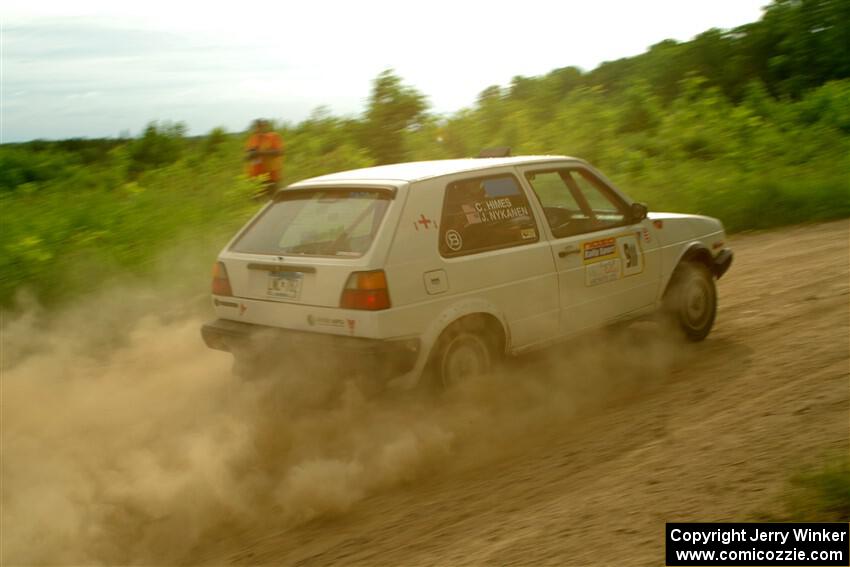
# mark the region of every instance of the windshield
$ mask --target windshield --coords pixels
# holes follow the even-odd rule
[[[237,252],[276,255],[306,255],[358,257],[367,252],[379,227],[392,195],[384,191],[353,189],[318,190],[282,192],[275,201],[241,236],[230,249]]]

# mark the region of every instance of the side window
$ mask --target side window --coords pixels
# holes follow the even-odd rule
[[[532,171],[526,173],[526,177],[542,205],[548,223],[555,237],[560,238],[625,225],[628,219],[627,205],[600,180],[584,169],[564,169]]]
[[[590,207],[597,219],[605,223],[621,224],[627,219],[627,206],[615,195],[598,179],[586,170],[575,170],[570,172],[581,192],[585,197]]]
[[[580,211],[580,206],[573,193],[568,190],[561,173],[557,171],[542,171],[527,174],[528,179],[544,206],[553,206],[562,208],[577,212]]]
[[[514,175],[506,175],[462,180],[448,184],[445,192],[442,217],[440,225],[440,239],[439,248],[441,255],[450,257],[535,242],[540,238],[527,199]]]

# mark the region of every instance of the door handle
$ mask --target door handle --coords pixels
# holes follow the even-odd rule
[[[578,254],[580,251],[579,247],[575,245],[566,245],[562,250],[557,253],[560,258],[564,258],[571,254]]]

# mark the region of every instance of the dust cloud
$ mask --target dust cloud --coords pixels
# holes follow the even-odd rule
[[[2,553],[2,564],[154,564],[190,562],[221,537],[257,526],[280,529],[345,513],[371,495],[398,487],[413,491],[419,480],[503,458],[546,432],[566,431],[586,414],[639,393],[663,381],[682,354],[650,329],[591,336],[506,365],[497,375],[466,383],[437,399],[420,391],[365,396],[354,379],[299,372],[297,367],[279,368],[275,376],[246,381],[230,375],[230,355],[205,348],[198,329],[208,316],[203,299],[149,289],[119,289],[98,294],[60,312],[45,312],[32,302],[2,316]]]

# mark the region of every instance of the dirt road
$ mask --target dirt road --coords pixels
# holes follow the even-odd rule
[[[628,344],[628,360],[611,361],[612,351],[603,347],[573,366],[570,349],[588,348],[599,336],[565,346],[544,361],[522,360],[510,367],[498,385],[509,390],[511,380],[550,373],[573,385],[555,389],[557,399],[574,392],[579,400],[563,420],[554,415],[559,402],[551,402],[543,416],[518,409],[515,417],[501,407],[499,419],[519,418],[526,422],[475,438],[457,438],[450,456],[409,483],[365,499],[345,515],[275,532],[232,533],[209,558],[216,561],[297,565],[364,564],[444,565],[451,564],[658,564],[662,562],[664,521],[753,521],[766,514],[781,514],[780,498],[789,473],[834,451],[847,451],[850,421],[848,221],[733,237],[736,260],[731,272],[719,284],[721,304],[715,331],[704,344],[665,346],[652,327],[640,325],[628,331],[638,337],[605,337],[618,347]],[[591,383],[618,371],[617,384],[601,388]]]
[[[58,562],[321,565],[661,565],[665,521],[751,521],[784,514],[781,499],[790,473],[850,447],[850,220],[731,237],[736,263],[719,283],[720,309],[713,334],[700,345],[671,343],[651,324],[589,337],[510,363],[498,377],[467,385],[438,402],[412,394],[367,399],[350,383],[340,392],[324,382],[294,375],[281,386],[239,383],[229,376],[226,357],[197,345],[197,320],[145,323],[107,360],[81,361],[57,348],[16,365],[5,375],[4,516],[6,564],[43,560]],[[59,370],[74,373],[73,388],[55,392],[31,380]],[[12,409],[38,399],[39,415]],[[52,552],[33,554],[35,544]]]

